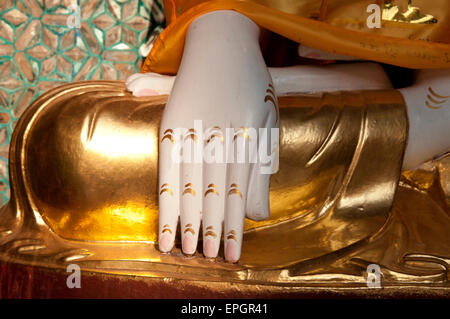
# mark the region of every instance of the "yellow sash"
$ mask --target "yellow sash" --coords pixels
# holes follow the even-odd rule
[[[186,32],[191,22],[200,15],[217,10],[234,10],[247,16],[262,27],[299,43],[329,52],[411,68],[450,68],[450,11],[447,0],[413,0],[405,9],[401,7],[401,0],[394,1],[366,0],[295,0],[178,0],[165,0],[164,4],[168,26],[159,36],[142,67],[142,72],[154,72],[166,74],[176,74],[181,60]],[[372,12],[367,12],[367,6],[377,2],[381,5],[382,15],[381,28],[368,28],[367,21]]]

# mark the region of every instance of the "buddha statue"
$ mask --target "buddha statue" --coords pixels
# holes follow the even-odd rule
[[[377,265],[382,275],[383,294],[394,295],[406,292],[401,288],[414,286],[407,293],[438,296],[448,294],[448,269],[450,254],[450,174],[449,139],[450,99],[449,38],[443,31],[447,17],[440,10],[443,0],[429,7],[419,2],[420,11],[433,16],[436,22],[415,24],[414,31],[398,28],[396,23],[412,23],[383,17],[387,27],[376,30],[348,23],[365,9],[369,1],[299,1],[295,6],[286,1],[164,1],[168,27],[158,36],[140,74],[133,75],[126,81],[86,81],[63,85],[40,96],[23,114],[12,136],[9,161],[10,168],[11,200],[0,210],[0,260],[11,264],[53,269],[56,273],[75,263],[86,273],[95,273],[99,282],[112,280],[112,276],[136,276],[145,283],[144,292],[153,296],[165,296],[165,291],[193,296],[293,296],[305,294],[308,288],[319,287],[338,293],[367,294],[370,265]],[[296,43],[296,64],[266,66],[266,62],[275,56],[269,42],[265,52],[262,43],[277,34],[287,43]],[[417,70],[409,86],[394,88],[385,69],[375,61]],[[266,163],[259,157],[251,163],[252,142],[268,140],[267,144],[256,143],[257,154],[267,155]],[[203,159],[209,144],[214,145],[212,162]],[[194,160],[198,148],[203,156],[199,162]],[[245,161],[236,160],[242,149]],[[235,149],[231,159],[223,154]],[[416,38],[427,35],[429,42]],[[173,154],[185,156],[180,162]]]

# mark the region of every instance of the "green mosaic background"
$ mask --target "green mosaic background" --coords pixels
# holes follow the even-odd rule
[[[125,79],[130,75],[139,71],[143,59],[138,52],[144,54],[147,42],[156,26],[163,27],[164,19],[161,0],[0,0],[0,202],[5,203],[9,198],[8,163],[8,154],[10,138],[17,120],[30,103],[47,90],[65,83],[74,81],[104,79],[108,80]],[[74,8],[79,8],[79,20],[75,18]]]

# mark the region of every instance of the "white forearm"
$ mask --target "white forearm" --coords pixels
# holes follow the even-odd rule
[[[422,163],[450,150],[450,70],[421,70],[416,72],[416,77],[414,85],[400,90],[404,97],[406,103],[409,122],[409,131],[408,142],[405,154],[403,169],[413,169]]]
[[[301,65],[297,66],[278,68],[268,68],[277,95],[284,95],[298,93],[326,92],[356,90],[366,90],[387,89],[392,88],[390,81],[383,69],[379,64],[368,62],[363,63],[341,64],[323,66]],[[154,73],[148,73],[146,76],[148,80],[148,86],[151,87],[161,95],[170,94],[176,77],[174,76],[165,76]]]
[[[378,64],[369,62],[363,63],[341,64],[334,64],[325,66],[313,65],[303,65],[279,68],[268,68],[271,75],[277,95],[284,95],[298,93],[330,92],[337,91],[366,90],[388,89],[392,87],[389,79],[382,67]]]

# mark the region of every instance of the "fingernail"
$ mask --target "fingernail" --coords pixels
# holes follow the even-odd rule
[[[167,234],[163,234],[160,239],[159,243],[159,247],[162,252],[168,252],[170,251],[172,247],[171,246],[171,239],[169,235]]]
[[[195,251],[194,243],[192,238],[188,233],[184,238],[182,248],[183,248],[183,252],[186,254],[193,254]]]
[[[146,96],[155,96],[160,94],[156,91],[151,89],[143,89],[138,91],[135,94],[135,96],[139,97]]]
[[[233,241],[228,241],[226,245],[225,257],[227,261],[234,263],[238,261],[238,257],[237,254],[238,254],[237,250],[237,246],[235,242]]]
[[[205,243],[204,249],[204,253],[206,257],[211,258],[217,257],[215,255],[215,245],[213,241],[214,240],[208,239]]]

